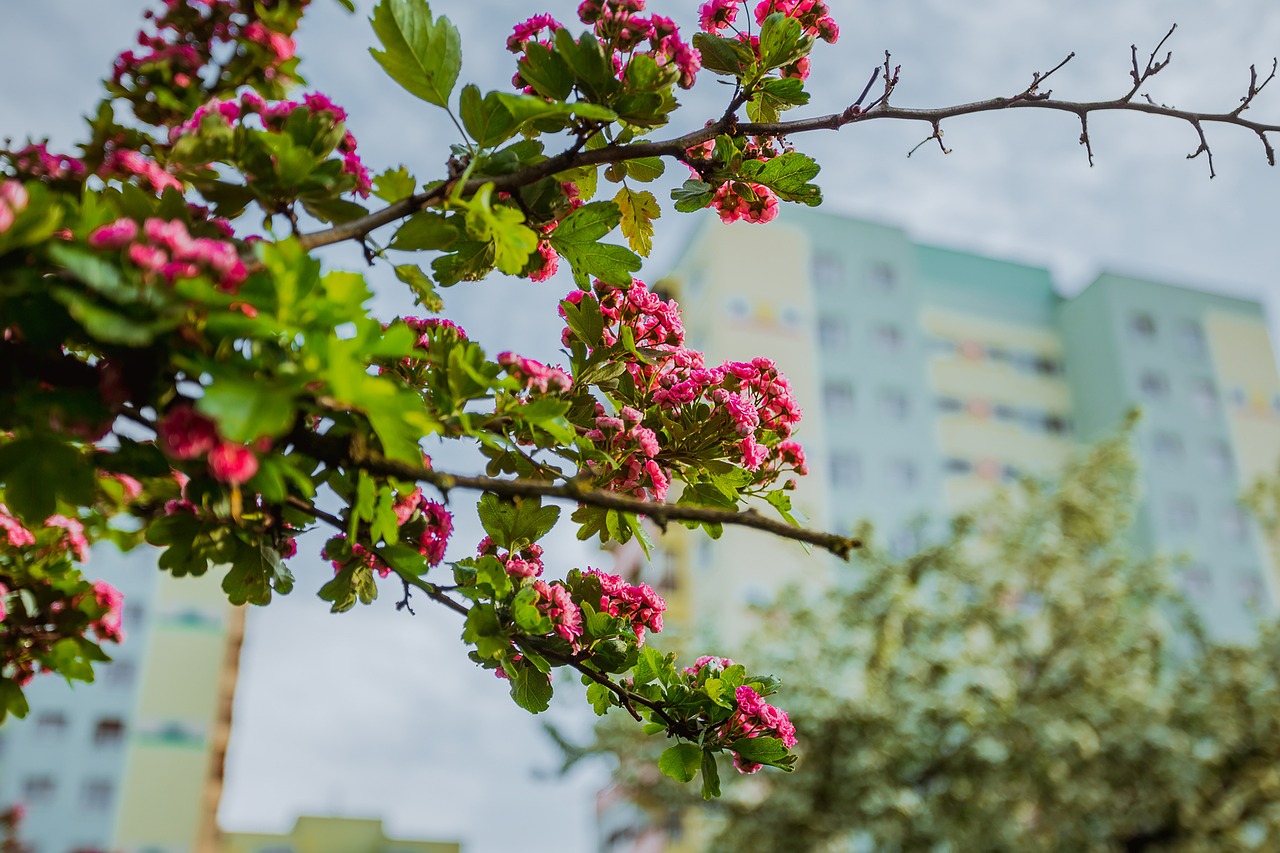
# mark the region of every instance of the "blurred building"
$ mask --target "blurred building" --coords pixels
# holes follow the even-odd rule
[[[810,526],[851,533],[863,519],[874,524],[876,543],[899,556],[915,551],[929,531],[1023,474],[1051,475],[1077,446],[1115,430],[1135,406],[1144,413],[1135,435],[1143,498],[1133,533],[1142,552],[1186,557],[1177,578],[1215,635],[1232,640],[1251,637],[1257,617],[1273,614],[1280,580],[1271,552],[1239,497],[1259,477],[1274,473],[1280,456],[1280,376],[1259,303],[1105,273],[1073,299],[1060,297],[1046,269],[914,243],[901,229],[790,207],[770,227],[724,226],[708,216],[663,284],[682,304],[688,345],[706,352],[708,364],[763,355],[777,360],[806,415],[798,435],[811,467],[793,497]],[[659,587],[673,608],[674,643],[732,651],[751,622],[719,618],[771,599],[784,584],[797,583],[820,589],[834,582],[835,559],[806,558],[800,546],[749,530],[727,529],[719,542],[680,530],[666,536],[644,575]],[[621,802],[601,810],[601,853],[633,853],[649,837],[633,808]],[[633,542],[619,552],[619,568],[637,570],[643,560]]]
[[[125,594],[124,643],[108,650],[115,660],[99,667],[96,683],[70,685],[49,675],[35,679],[27,690],[31,711],[25,720],[8,720],[0,734],[0,804],[22,803],[27,808],[21,834],[33,853],[108,851],[123,853],[203,853],[215,850],[217,809],[244,623],[244,609],[229,607],[214,572],[200,578],[175,578],[156,569],[154,550],[142,549],[126,556],[106,546],[94,551],[86,576],[111,582]]]
[[[462,847],[456,842],[395,840],[385,836],[381,820],[304,816],[298,818],[292,831],[287,835],[279,835],[244,833],[224,833],[220,850],[224,853],[460,853]]]

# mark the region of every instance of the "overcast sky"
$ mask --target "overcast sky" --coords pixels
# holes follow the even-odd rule
[[[271,608],[251,613],[221,817],[226,828],[284,831],[298,812],[382,816],[395,834],[464,839],[469,853],[589,851],[593,792],[602,776],[584,772],[563,781],[538,777],[557,763],[539,723],[506,700],[504,686],[463,659],[455,616],[422,606],[416,618],[394,612],[392,590],[373,607],[334,617],[310,593],[330,572],[318,562],[299,568],[299,590]],[[1276,201],[1280,172],[1267,167],[1257,138],[1236,128],[1209,129],[1219,176],[1210,182],[1204,160],[1185,160],[1197,141],[1190,127],[1147,116],[1100,116],[1090,123],[1097,166],[1089,169],[1072,116],[1022,111],[961,119],[944,125],[949,157],[932,146],[904,155],[929,129],[902,123],[872,123],[795,141],[821,161],[828,209],[905,226],[915,239],[1050,267],[1064,293],[1075,293],[1103,269],[1261,299],[1273,320],[1280,311]],[[1150,87],[1155,100],[1205,110],[1233,109],[1243,93],[1251,61],[1267,67],[1280,44],[1280,11],[1271,0],[989,0],[977,4],[943,0],[829,0],[842,29],[842,43],[816,52],[813,113],[840,110],[855,96],[887,48],[903,71],[894,102],[904,106],[934,106],[1014,93],[1073,50],[1077,58],[1052,81],[1056,96],[1087,100],[1115,97],[1128,87],[1129,44],[1136,42],[1144,55],[1175,21],[1174,62]],[[48,135],[63,146],[74,143],[112,56],[131,45],[143,5],[127,0],[10,0],[0,31],[0,136]],[[351,17],[330,0],[317,0],[298,40],[309,82],[347,108],[365,160],[375,168],[406,162],[423,180],[437,175],[454,130],[438,111],[395,89],[369,57],[368,1]],[[563,277],[543,285],[493,280],[448,291],[447,308],[476,338],[535,356],[553,357],[559,342],[554,304],[570,285]],[[514,63],[502,46],[513,22],[543,10],[569,22],[576,4],[565,0],[435,0],[434,10],[452,17],[464,37],[464,78],[490,88],[507,85]],[[657,278],[694,220],[668,213],[659,223],[655,254],[644,273]],[[723,90],[706,74],[677,129],[694,128],[714,114]],[[559,571],[598,559],[563,532],[547,553]],[[697,1],[650,0],[651,9],[690,24]],[[464,508],[452,555],[461,556],[481,535]],[[1256,116],[1280,121],[1279,85],[1254,103]],[[573,703],[563,703],[571,726],[583,720]],[[379,310],[392,313],[404,304],[385,296]],[[359,258],[338,252],[331,262],[355,264]]]

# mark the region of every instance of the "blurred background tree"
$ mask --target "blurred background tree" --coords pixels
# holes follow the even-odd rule
[[[653,770],[653,757],[666,744],[602,719],[593,746],[568,750],[569,763],[598,752],[617,757],[616,784],[660,826],[683,826],[681,849],[783,851],[1219,851],[1280,850],[1280,630],[1264,626],[1254,646],[1231,646],[1212,640],[1168,579],[1168,565],[1132,557],[1126,535],[1134,514],[1136,469],[1125,432],[1084,451],[1054,486],[1023,481],[973,516],[956,519],[941,542],[899,562],[870,553],[846,588],[814,601],[793,592],[762,612],[751,654],[785,681],[801,743],[803,772],[731,778],[724,801],[708,807]]]

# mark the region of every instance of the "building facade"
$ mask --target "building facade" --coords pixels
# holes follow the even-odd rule
[[[205,853],[216,849],[216,815],[244,622],[244,609],[229,607],[214,572],[200,578],[175,578],[156,569],[154,551],[143,548],[124,556],[107,545],[94,550],[86,575],[112,583],[125,595],[124,643],[112,650],[113,662],[99,666],[95,683],[85,684],[37,678],[27,690],[31,711],[25,720],[9,720],[0,732],[0,804],[22,803],[26,810],[21,836],[33,853],[71,853],[75,851],[110,851],[122,853]]]
[[[1280,585],[1271,551],[1239,498],[1280,461],[1280,378],[1259,303],[1105,273],[1074,298],[1060,297],[1047,270],[915,243],[900,229],[802,209],[788,211],[767,229],[707,222],[693,237],[665,285],[682,303],[690,346],[704,350],[710,363],[762,354],[775,359],[792,382],[806,416],[797,437],[805,444],[811,475],[801,480],[795,501],[812,525],[850,533],[863,520],[872,522],[880,544],[901,555],[916,550],[926,529],[982,502],[997,486],[1025,474],[1053,475],[1077,446],[1119,428],[1129,410],[1142,410],[1134,447],[1140,462],[1142,502],[1133,534],[1139,550],[1180,559],[1179,580],[1215,635],[1232,640],[1251,637],[1257,618],[1272,613]],[[832,577],[793,544],[728,529],[722,541],[681,543],[662,571],[685,613],[714,618],[713,604],[731,589],[742,604],[767,600],[786,583],[827,584]],[[712,629],[732,641],[732,627]]]
[[[225,833],[218,849],[224,853],[461,853],[461,845],[456,842],[393,839],[386,836],[381,820],[328,817],[303,816],[298,818],[292,831],[286,835],[246,833]]]

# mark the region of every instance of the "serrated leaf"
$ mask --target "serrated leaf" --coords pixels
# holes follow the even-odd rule
[[[510,275],[518,274],[526,265],[531,254],[537,249],[538,233],[526,225],[524,215],[519,209],[501,204],[494,206],[492,202],[494,184],[486,183],[467,204],[466,225],[469,234],[480,241],[488,241],[493,245],[494,263],[500,271]]]
[[[647,257],[652,249],[652,240],[654,231],[653,220],[660,217],[661,211],[655,196],[649,191],[635,192],[623,186],[613,200],[621,212],[620,228],[622,232],[627,238],[632,249],[640,255]]]
[[[617,226],[621,219],[621,212],[614,202],[595,202],[583,206],[565,217],[549,239],[553,247],[572,266],[575,282],[584,287],[592,276],[617,287],[628,287],[632,280],[631,273],[640,269],[641,261],[638,255],[620,246],[601,244],[600,240]]]
[[[228,440],[246,444],[262,436],[278,437],[288,431],[294,421],[295,413],[292,394],[275,383],[257,377],[219,376],[205,389],[205,393],[196,403],[196,409],[217,422],[220,434]]]
[[[461,67],[461,46],[458,31],[447,18],[432,19],[429,3],[424,0],[384,0],[375,6],[371,24],[385,50],[380,52],[370,47],[370,52],[391,78],[412,94],[430,103],[446,108]]]
[[[646,157],[625,161],[625,168],[628,177],[641,182],[650,182],[662,176],[665,171],[665,165],[662,159],[658,157]]]
[[[458,219],[433,211],[421,211],[408,218],[397,230],[388,248],[403,251],[443,250],[449,248],[462,236]]]
[[[658,767],[663,774],[685,784],[693,780],[702,764],[702,751],[696,744],[688,743],[681,743],[665,749],[659,758]]]
[[[720,780],[716,755],[713,750],[705,749],[702,753],[701,767],[703,774],[702,796],[704,800],[710,800],[719,797],[721,793]]]
[[[692,179],[684,182],[682,186],[671,191],[671,197],[676,202],[675,207],[677,211],[686,213],[700,210],[708,206],[714,198],[715,194],[710,184],[706,182]]]
[[[401,166],[396,169],[389,169],[378,176],[373,181],[373,191],[376,196],[388,202],[394,202],[408,197],[414,194],[417,186],[417,180],[410,174],[405,166]]]
[[[514,666],[508,668],[508,676],[511,682],[510,693],[517,705],[534,714],[547,710],[553,694],[553,688],[549,677],[532,666]]]
[[[702,67],[716,74],[732,76],[742,76],[743,71],[753,63],[754,58],[747,46],[736,39],[730,39],[705,33],[696,33],[693,38],[693,46],[700,52]]]

